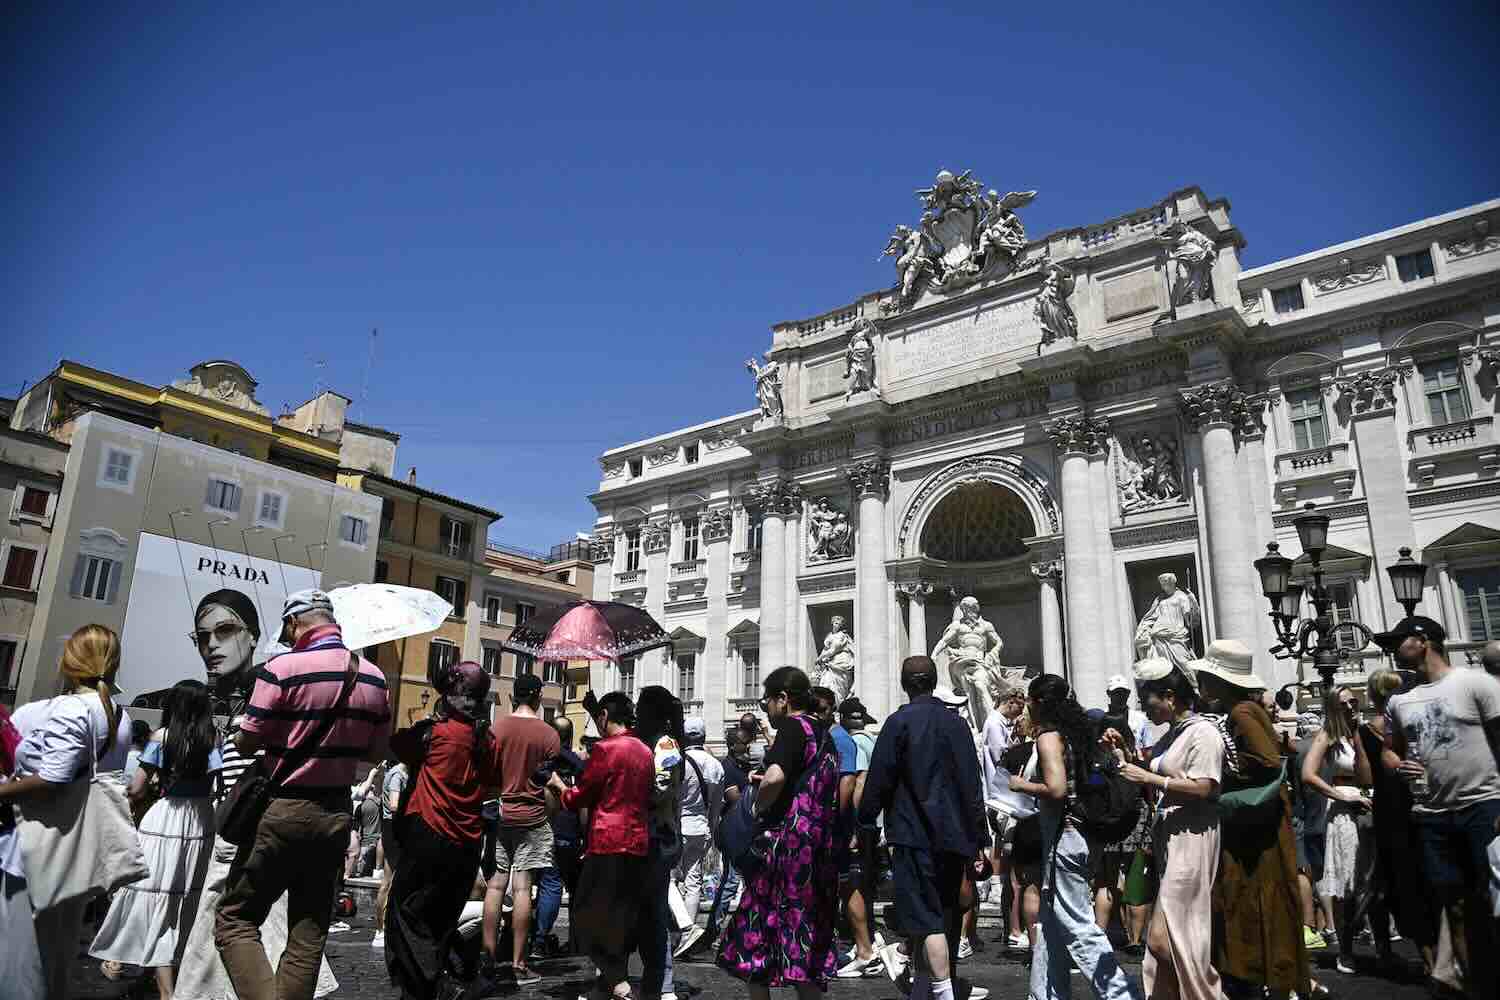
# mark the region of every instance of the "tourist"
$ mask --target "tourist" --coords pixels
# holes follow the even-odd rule
[[[838,759],[825,728],[812,717],[811,685],[805,672],[789,665],[772,671],[764,680],[762,706],[776,731],[775,741],[767,752],[754,806],[761,823],[771,832],[772,849],[762,870],[746,874],[743,901],[727,925],[718,958],[719,967],[746,983],[751,1000],[768,1000],[770,987],[793,986],[801,1000],[817,999],[836,972],[837,867],[833,857],[837,803]]]
[[[549,820],[553,835],[553,865],[541,873],[537,899],[536,931],[530,955],[535,958],[562,955],[562,947],[553,930],[560,911],[564,887],[571,897],[576,887],[583,842],[580,818],[568,810],[554,810]],[[574,786],[584,766],[583,760],[573,750],[573,724],[566,716],[560,715],[553,719],[552,724],[558,735],[560,747],[553,769],[568,787]]]
[[[293,650],[270,660],[259,670],[238,737],[238,750],[247,757],[263,749],[278,789],[260,818],[255,841],[236,855],[217,912],[214,940],[239,1000],[305,999],[314,995],[350,827],[350,789],[359,760],[383,756],[389,730],[390,708],[384,675],[379,668],[346,648],[327,593],[308,589],[288,596],[282,611],[282,638]],[[288,896],[288,941],[275,969],[271,965],[259,929],[283,892]],[[281,766],[288,756],[305,760],[294,770]]]
[[[1304,941],[1309,950],[1322,950],[1334,936],[1329,906],[1318,890],[1324,875],[1329,800],[1302,783],[1302,770],[1313,742],[1322,727],[1320,715],[1310,714],[1298,717],[1296,742],[1289,763],[1295,807],[1294,826],[1298,852],[1298,885],[1303,909]],[[1325,754],[1319,773],[1325,782],[1332,780],[1332,758]]]
[[[390,889],[399,860],[400,845],[394,830],[394,821],[408,778],[406,766],[398,761],[386,768],[381,786],[380,809],[381,883],[376,895],[375,932],[371,942],[371,949],[382,950],[384,946],[384,933]]]
[[[9,800],[0,801],[0,939],[6,946],[0,949],[0,979],[18,1000],[38,1000],[43,997],[41,960],[21,855],[14,806]],[[15,753],[20,743],[20,736],[5,705],[0,705],[0,787],[10,779],[16,765]]]
[[[1296,878],[1296,848],[1290,821],[1291,803],[1284,776],[1281,753],[1272,718],[1260,699],[1267,685],[1254,673],[1252,653],[1244,644],[1230,638],[1211,642],[1204,658],[1192,662],[1206,710],[1218,715],[1227,746],[1220,794],[1275,784],[1276,807],[1248,811],[1222,823],[1220,866],[1214,886],[1214,912],[1223,932],[1215,936],[1215,964],[1222,976],[1243,985],[1265,987],[1278,997],[1294,991],[1301,997],[1319,996],[1328,992],[1311,981],[1308,953],[1303,939],[1300,898]]]
[[[500,960],[498,938],[506,895],[510,894],[512,942],[509,976],[518,985],[535,985],[541,978],[527,966],[526,954],[532,914],[531,890],[535,876],[553,866],[553,840],[544,789],[536,780],[537,772],[557,757],[561,744],[557,733],[539,714],[543,682],[535,674],[521,674],[513,683],[510,714],[496,721],[493,732],[502,752],[503,771],[499,789],[501,810],[495,854],[495,870],[486,893],[483,922],[483,958],[488,976],[495,976]]]
[[[684,722],[681,702],[665,686],[653,685],[642,688],[636,702],[636,735],[653,751],[654,775],[651,807],[648,813],[649,844],[647,881],[642,905],[636,917],[637,947],[642,960],[641,990],[645,1000],[675,1000],[672,936],[674,925],[668,893],[676,866],[682,854],[681,807],[685,768],[682,749]]]
[[[678,863],[676,877],[681,887],[682,897],[693,925],[685,930],[673,957],[687,954],[702,936],[705,930],[696,924],[703,888],[705,867],[713,841],[714,828],[720,813],[724,786],[724,770],[717,760],[705,750],[706,725],[702,717],[690,717],[684,721],[684,777],[681,806],[682,856]]]
[[[1011,911],[1006,915],[1010,930],[1007,945],[1013,949],[1028,949],[1035,946],[1040,909],[1043,851],[1040,812],[1036,797],[1009,791],[1009,775],[1022,775],[1032,781],[1037,775],[1036,748],[1036,728],[1027,712],[1017,719],[1015,741],[1002,757],[1002,765],[1007,775],[1003,833],[1007,843],[1011,890]]]
[[[391,738],[391,753],[411,770],[413,787],[403,813],[396,818],[396,831],[401,843],[399,864],[391,891],[385,928],[385,961],[391,979],[408,999],[430,1000],[434,995],[446,955],[445,938],[457,924],[479,873],[482,835],[481,808],[487,789],[503,781],[503,750],[488,728],[490,676],[477,662],[465,661],[438,670],[432,679],[438,698],[433,715]]]
[[[722,803],[717,823],[736,805],[740,797],[751,785],[751,773],[759,768],[750,755],[750,743],[741,727],[737,724],[728,732],[728,744],[725,756],[718,760],[723,771]],[[705,933],[698,943],[698,948],[713,944],[726,916],[737,909],[744,883],[728,860],[721,855],[720,879],[715,893],[717,904],[710,912]]]
[[[65,786],[96,771],[122,771],[130,745],[132,722],[111,693],[120,664],[120,642],[115,632],[101,625],[86,625],[73,632],[64,643],[59,672],[64,693],[58,697],[19,706],[11,720],[18,736],[12,776],[0,786],[0,807],[17,807],[24,814],[25,804],[58,794]],[[65,1000],[71,995],[70,977],[76,960],[87,899],[70,900],[33,912],[21,861],[18,829],[12,826],[9,833],[0,832],[0,864],[6,872],[6,908],[12,916],[4,926],[11,931],[31,913],[34,937],[23,927],[13,940],[8,934],[3,949],[15,953],[8,960],[15,978],[2,981],[7,989],[24,998],[33,985],[40,986],[32,997]]]
[[[1121,997],[1140,997],[1139,989],[1120,967],[1106,934],[1096,923],[1090,888],[1090,845],[1068,810],[1070,785],[1085,771],[1097,741],[1096,729],[1061,676],[1043,675],[1031,681],[1028,692],[1028,709],[1037,726],[1037,767],[1031,776],[1012,776],[1010,790],[1036,797],[1040,802],[1044,851],[1040,929],[1032,957],[1030,992],[1033,999],[1069,997],[1070,960],[1102,1000]]]
[[[126,758],[126,762],[123,772],[123,779],[128,787],[132,782],[141,756],[150,741],[152,730],[151,725],[143,720],[133,720],[131,731],[131,745]]]
[[[880,934],[872,933],[880,878],[879,831],[859,824],[856,818],[850,843],[846,878],[840,882],[845,893],[844,905],[854,942],[853,952],[837,971],[837,978],[857,978],[878,976],[885,972],[878,952],[886,944]],[[849,734],[856,747],[856,767],[853,806],[856,813],[863,798],[875,742],[865,727],[875,722],[859,699],[851,696],[839,706],[840,723]]]
[[[213,845],[214,821],[210,795],[222,763],[209,690],[201,681],[183,680],[173,687],[165,703],[161,726],[146,747],[128,791],[132,800],[143,798],[149,781],[157,780],[160,795],[141,821],[138,837],[150,876],[117,890],[88,954],[109,962],[153,970],[160,995],[169,999],[173,994],[176,966],[180,963],[195,917]]]
[[[345,878],[368,877],[375,869],[381,824],[381,805],[380,801],[384,777],[382,764],[376,764],[369,772],[363,782],[353,788],[351,792],[353,808],[354,832],[356,837],[345,871]]]
[[[950,1000],[954,997],[962,908],[960,893],[967,868],[990,841],[972,729],[958,714],[933,694],[938,688],[937,667],[928,656],[908,656],[901,667],[901,685],[910,702],[888,717],[877,739],[861,797],[858,815],[860,826],[871,830],[878,815],[883,814],[885,837],[890,849],[896,923],[923,971],[930,976],[935,1000]],[[895,948],[887,947],[886,971],[894,974]]]
[[[555,770],[549,780],[548,793],[561,808],[576,812],[588,810],[586,846],[577,887],[577,899],[570,910],[575,938],[596,967],[597,977],[587,1000],[611,1000],[629,997],[628,964],[632,928],[625,915],[638,912],[647,878],[649,839],[647,815],[654,787],[655,767],[652,751],[634,736],[635,708],[624,693],[612,692],[599,699],[592,720],[601,736],[592,747],[577,786],[569,788]]]
[[[1500,989],[1500,977],[1495,954],[1495,922],[1489,907],[1487,849],[1500,831],[1500,768],[1496,748],[1500,746],[1500,681],[1481,670],[1453,668],[1448,659],[1443,628],[1429,618],[1414,616],[1404,619],[1389,632],[1375,636],[1377,644],[1393,655],[1399,668],[1415,671],[1419,683],[1409,691],[1391,697],[1387,709],[1391,750],[1400,761],[1398,771],[1412,783],[1415,816],[1427,889],[1446,911],[1450,931],[1472,995],[1493,998]]]
[[[1339,686],[1330,698],[1325,696],[1323,727],[1313,740],[1303,764],[1302,779],[1305,788],[1329,800],[1323,879],[1318,886],[1319,894],[1330,900],[1338,941],[1337,970],[1345,974],[1353,974],[1353,946],[1358,927],[1355,917],[1360,901],[1362,863],[1371,849],[1368,816],[1373,806],[1367,792],[1373,782],[1368,759],[1358,735],[1358,703],[1348,686]],[[1319,772],[1326,755],[1331,765],[1331,780]]]
[[[1119,903],[1120,922],[1126,938],[1124,950],[1127,954],[1144,955],[1143,939],[1147,914],[1145,908],[1125,902],[1127,883],[1141,853],[1149,849],[1150,805],[1143,793],[1139,806],[1139,819],[1128,835],[1117,843],[1103,845],[1096,851],[1093,880],[1093,900],[1095,920],[1099,928],[1107,932],[1111,919]],[[1127,759],[1139,760],[1134,736],[1137,727],[1132,727],[1127,714],[1107,712],[1097,723],[1099,738],[1109,745],[1123,747]]]
[[[986,808],[992,835],[991,861],[996,877],[1001,880],[1002,929],[1009,940],[1021,931],[1018,921],[1013,920],[1014,895],[1011,889],[1010,856],[1007,850],[1009,818],[1002,819],[997,803],[1008,790],[1009,773],[1003,769],[1002,761],[1005,753],[1017,739],[1017,725],[1025,706],[1025,695],[1021,689],[1007,687],[996,694],[996,710],[987,716],[981,738],[981,761],[984,778]]]
[[[1489,675],[1500,678],[1500,640],[1490,640],[1481,648],[1480,657],[1482,667]]]
[[[1370,909],[1371,922],[1378,946],[1383,946],[1382,962],[1390,965],[1390,937],[1388,927],[1383,935],[1380,927],[1389,915],[1402,935],[1418,947],[1427,975],[1433,975],[1438,934],[1438,918],[1423,878],[1412,814],[1412,791],[1398,773],[1400,759],[1390,748],[1391,725],[1386,716],[1390,699],[1402,689],[1403,682],[1399,674],[1391,670],[1378,670],[1367,679],[1368,704],[1374,714],[1359,733],[1372,769],[1375,866],[1372,890],[1377,901]]]
[[[1220,863],[1221,838],[1217,808],[1214,801],[1221,778],[1226,747],[1214,723],[1196,714],[1197,690],[1190,675],[1160,658],[1135,664],[1141,704],[1152,724],[1170,724],[1168,732],[1157,744],[1146,768],[1125,760],[1121,749],[1121,774],[1132,782],[1157,788],[1160,794],[1153,834],[1153,850],[1160,885],[1147,935],[1147,951],[1143,964],[1143,985],[1150,1000],[1220,1000],[1220,975],[1212,964],[1212,888]]]

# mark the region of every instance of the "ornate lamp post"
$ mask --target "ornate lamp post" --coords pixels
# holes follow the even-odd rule
[[[1277,542],[1268,543],[1267,554],[1254,563],[1261,580],[1263,592],[1271,604],[1271,616],[1279,642],[1270,652],[1279,659],[1311,658],[1326,691],[1332,688],[1339,664],[1349,655],[1339,648],[1335,640],[1338,629],[1352,629],[1362,636],[1365,644],[1372,642],[1373,631],[1358,621],[1334,622],[1331,614],[1332,596],[1323,583],[1321,557],[1327,546],[1329,516],[1317,512],[1314,504],[1308,502],[1305,511],[1292,520],[1302,548],[1311,561],[1312,586],[1308,594],[1314,609],[1314,617],[1305,619],[1300,618],[1301,599],[1305,588],[1291,582],[1292,559],[1280,554]],[[1427,567],[1410,559],[1410,549],[1402,548],[1400,561],[1388,567],[1394,594],[1409,615],[1420,600]]]

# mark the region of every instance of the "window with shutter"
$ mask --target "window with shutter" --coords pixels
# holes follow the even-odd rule
[[[108,448],[106,451],[100,477],[101,484],[128,489],[133,485],[134,453],[122,449]]]
[[[449,617],[461,619],[466,615],[466,585],[465,581],[443,576],[438,576],[435,581],[434,590],[438,595],[454,607]]]
[[[487,645],[482,650],[482,663],[486,672],[495,678],[501,675],[502,651],[499,647]]]
[[[1467,400],[1462,383],[1461,370],[1457,358],[1450,358],[1421,365],[1420,369],[1423,381],[1423,389],[1428,405],[1430,425],[1436,426],[1465,420],[1468,416]]]
[[[367,538],[367,525],[363,519],[350,515],[342,515],[340,521],[340,537],[343,542],[358,546],[363,546]]]
[[[1465,616],[1471,641],[1479,642],[1500,639],[1500,566],[1480,569],[1454,572],[1454,578],[1463,596]]]
[[[210,479],[208,483],[207,492],[205,503],[208,508],[226,513],[238,513],[240,507],[241,487],[236,484],[224,480]]]
[[[678,677],[678,698],[685,703],[696,700],[696,654],[683,654],[676,658]]]
[[[4,638],[0,643],[0,699],[13,700],[18,678],[19,642]]]
[[[257,523],[265,526],[281,527],[283,523],[283,511],[286,499],[282,493],[262,489],[259,496],[259,502],[257,514]]]
[[[3,576],[0,576],[0,583],[9,588],[30,591],[35,589],[37,576],[39,576],[40,550],[10,543],[5,550],[4,557]]]
[[[636,667],[636,660],[632,658],[626,658],[619,661],[618,669],[620,678],[619,689],[629,698],[634,699],[635,695]]]
[[[1328,442],[1328,438],[1321,389],[1313,388],[1287,393],[1287,399],[1294,438],[1294,446],[1298,451],[1324,447]]]
[[[458,661],[458,648],[455,644],[441,640],[434,640],[429,647],[429,673],[448,668]]]
[[[36,520],[44,520],[48,515],[50,504],[53,494],[48,491],[27,485],[20,485],[17,490],[16,505],[17,515]]]
[[[762,694],[760,673],[759,652],[758,647],[751,646],[739,648],[742,673],[742,698],[759,698]]]
[[[699,557],[700,522],[697,517],[684,518],[682,522],[683,529],[683,544],[682,557],[683,561],[696,561]]]

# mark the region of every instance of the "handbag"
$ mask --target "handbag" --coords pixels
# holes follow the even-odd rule
[[[97,767],[113,743],[113,734],[102,751],[90,756],[89,775],[81,776],[51,795],[17,803],[21,855],[32,905],[38,912],[74,900],[110,893],[149,876],[119,774],[99,774]],[[90,712],[88,734],[93,740],[93,718]]]
[[[262,755],[243,771],[231,789],[214,810],[217,835],[237,847],[246,848],[253,844],[261,818],[270,802],[286,779],[274,779]],[[291,776],[311,757],[345,706],[358,674],[358,657],[350,651],[346,674],[340,693],[332,709],[300,747],[282,756],[282,773]]]
[[[744,790],[735,804],[720,820],[714,841],[726,861],[743,877],[751,877],[765,868],[775,843],[771,826],[754,812],[754,800],[758,786],[752,784]],[[793,802],[816,771],[817,760],[830,748],[830,737],[825,735],[808,766],[788,793]]]
[[[1230,825],[1247,826],[1269,825],[1279,819],[1282,805],[1281,788],[1286,779],[1286,763],[1284,759],[1276,776],[1266,783],[1221,793],[1217,801],[1221,823]]]

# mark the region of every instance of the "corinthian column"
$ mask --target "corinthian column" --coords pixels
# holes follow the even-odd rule
[[[1063,576],[1061,559],[1031,564],[1031,569],[1039,583],[1039,614],[1043,654],[1043,671],[1048,674],[1065,675],[1064,639],[1059,590],[1059,585]]]
[[[908,597],[908,632],[910,655],[925,655],[929,653],[926,619],[925,600],[932,591],[932,585],[923,583],[910,583],[900,585],[900,591]]]
[[[891,672],[890,655],[892,642],[888,630],[887,583],[885,565],[885,508],[889,471],[884,459],[872,458],[854,464],[846,470],[854,496],[858,499],[859,520],[856,551],[857,605],[856,609],[858,658],[855,686],[876,718],[883,718],[889,709]]]
[[[1061,469],[1064,547],[1064,583],[1067,606],[1067,675],[1079,699],[1085,704],[1102,703],[1109,663],[1101,653],[1102,630],[1112,618],[1105,618],[1099,575],[1101,571],[1096,552],[1097,542],[1091,493],[1090,455],[1104,449],[1108,422],[1080,415],[1060,418],[1046,428],[1061,456]]]
[[[781,510],[786,485],[778,481],[764,484],[746,497],[747,505],[759,508],[762,514],[760,565],[760,586],[759,651],[764,672],[768,672],[787,663],[786,578],[784,527]]]
[[[1214,597],[1215,638],[1235,638],[1255,648],[1261,608],[1257,574],[1253,564],[1254,507],[1247,494],[1249,486],[1237,475],[1236,435],[1253,428],[1255,416],[1243,390],[1227,380],[1181,390],[1182,409],[1189,429],[1201,434],[1204,500],[1208,532],[1209,573]]]

